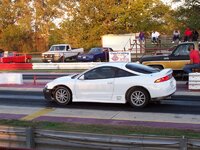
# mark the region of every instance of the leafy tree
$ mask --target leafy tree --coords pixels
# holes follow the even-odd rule
[[[30,30],[31,28],[30,23],[30,19],[26,17],[26,16],[30,14],[29,12],[30,12],[27,6],[28,2],[29,1],[24,0],[20,1],[13,1],[5,0],[0,3],[0,7],[1,11],[0,12],[0,44],[7,50],[12,50],[24,52],[30,49],[32,45],[31,44],[29,41],[31,38],[31,34]]]
[[[154,30],[162,31],[166,32],[170,29],[168,28],[173,26],[173,19],[171,15],[171,11],[169,7],[165,5],[159,0],[92,0],[52,0],[5,0],[0,2],[0,45],[10,50],[15,50],[23,52],[33,51],[38,52],[46,51],[50,45],[57,43],[69,43],[76,47],[80,47],[89,48],[95,46],[101,46],[101,36],[105,34],[134,33],[141,31],[150,32]],[[63,21],[57,26],[55,20],[60,17]]]
[[[75,1],[69,1],[67,5],[68,5],[68,17],[62,25],[62,29],[65,34],[66,32],[66,40],[72,44],[76,46],[82,46],[88,48],[95,46],[101,45],[101,36],[105,34],[133,33],[141,31],[164,30],[166,25],[166,18],[170,16],[166,14],[171,11],[168,6],[164,5],[161,1],[153,0],[101,0],[102,1],[96,0],[80,0],[79,2]]]
[[[33,3],[33,10],[34,8],[33,14],[32,21],[33,19],[34,38],[35,47],[36,51],[46,51],[46,50],[49,46],[49,37],[51,33],[51,32],[56,33],[52,31],[57,29],[55,28],[57,28],[54,21],[57,18],[63,17],[61,16],[64,15],[65,9],[65,5],[64,5],[67,0],[34,0]],[[37,39],[42,39],[43,42],[42,42],[38,43]],[[43,43],[43,45],[42,46],[41,44]],[[40,44],[40,45],[40,46],[37,45]]]
[[[188,26],[188,27],[199,30],[200,28],[200,23],[199,25],[200,19],[199,15],[200,9],[200,1],[198,0],[185,0],[183,4],[183,5],[180,6],[177,11],[175,17],[177,18],[177,22],[180,22],[184,28]]]
[[[52,31],[57,29],[54,20],[60,17],[64,14],[65,8],[64,4],[66,0],[24,0],[5,0],[0,2],[0,7],[1,11],[0,12],[0,45],[5,49],[10,50],[14,50],[22,52],[33,51],[38,51],[40,52],[46,50],[49,44],[49,37]]]

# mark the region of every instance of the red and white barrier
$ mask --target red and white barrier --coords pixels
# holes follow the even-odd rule
[[[32,65],[33,67],[32,63],[0,63],[0,70],[32,70]]]
[[[104,62],[75,62],[73,63],[0,63],[0,70],[24,70],[41,69],[88,69]]]

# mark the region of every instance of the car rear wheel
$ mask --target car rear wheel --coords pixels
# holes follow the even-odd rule
[[[69,104],[72,100],[72,95],[69,89],[63,86],[60,86],[56,88],[54,94],[54,98],[56,102],[60,105],[65,105]]]
[[[26,62],[26,63],[30,63],[31,61],[31,59],[27,59]]]
[[[141,108],[145,107],[148,103],[150,99],[150,97],[148,93],[145,89],[141,88],[132,88],[128,95],[128,100],[131,106],[137,108]]]

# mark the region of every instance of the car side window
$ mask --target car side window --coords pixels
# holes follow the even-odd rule
[[[189,50],[188,49],[191,44],[184,44],[186,45],[181,45],[177,47],[176,51],[174,53],[175,56],[185,56],[189,55]]]
[[[96,68],[88,72],[87,72],[84,74],[85,80],[90,80],[99,79],[103,79],[114,78],[115,76],[115,69],[112,67],[99,67],[101,68]]]
[[[69,50],[69,46],[67,44],[66,49],[67,52]]]
[[[135,76],[135,74],[131,73],[121,69],[117,69],[116,73],[116,77],[124,77]]]

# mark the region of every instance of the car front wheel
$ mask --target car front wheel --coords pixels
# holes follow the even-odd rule
[[[54,98],[56,102],[60,105],[65,105],[69,104],[72,100],[72,95],[69,89],[65,87],[61,86],[60,86],[56,88],[54,94]]]
[[[148,93],[145,89],[141,88],[135,88],[131,89],[131,90],[128,95],[128,100],[131,106],[137,108],[141,108],[145,107],[148,103],[150,99],[150,97]]]

